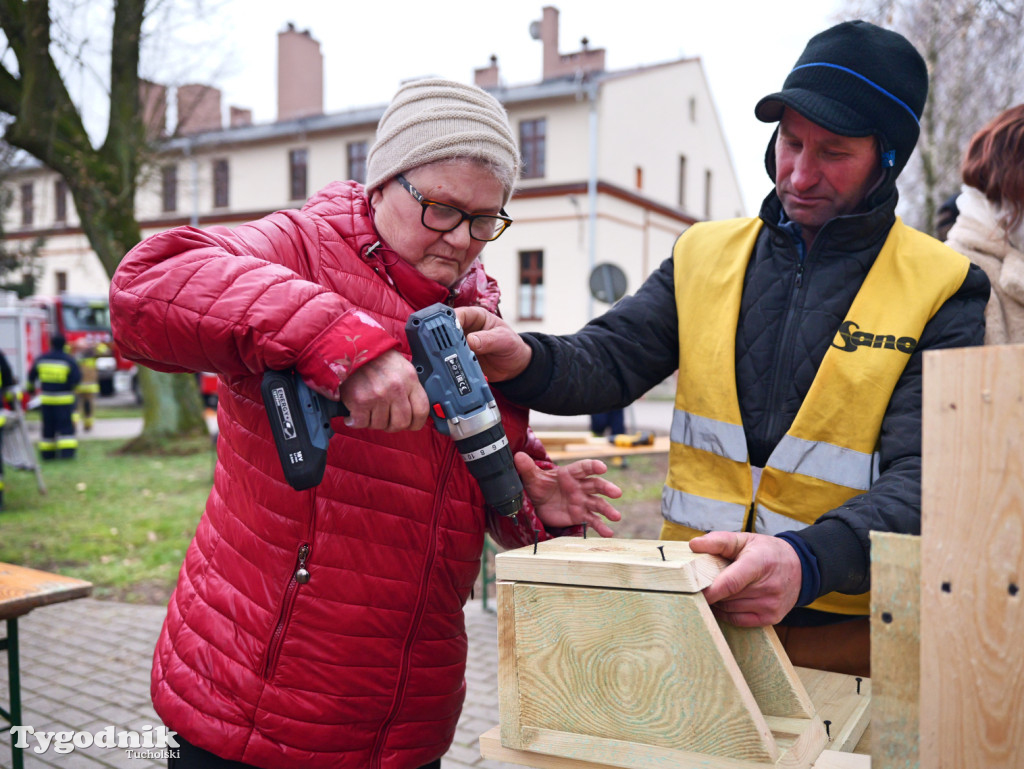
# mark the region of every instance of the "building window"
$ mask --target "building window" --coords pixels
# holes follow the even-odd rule
[[[688,102],[689,114],[689,118],[692,123],[695,123],[697,120],[697,103],[695,97],[690,97]]]
[[[25,183],[20,186],[21,218],[21,222],[22,226],[31,226],[34,222],[34,189],[32,183]]]
[[[59,178],[55,180],[54,189],[54,218],[56,222],[63,223],[67,221],[67,200],[68,190],[66,182],[63,178]]]
[[[177,166],[172,164],[163,166],[161,170],[161,184],[162,206],[163,212],[176,212],[178,208],[178,189]]]
[[[678,205],[681,210],[686,210],[686,168],[687,162],[685,156],[680,156],[679,160],[678,177]]]
[[[364,140],[359,142],[351,142],[347,144],[348,175],[348,179],[361,183],[365,183],[366,179],[366,164],[368,145]]]
[[[307,196],[307,169],[308,151],[305,149],[297,149],[289,151],[289,160],[290,200],[305,200]]]
[[[712,171],[707,169],[705,173],[704,194],[704,217],[709,220],[711,219],[712,197]]]
[[[213,204],[214,208],[226,208],[229,204],[229,167],[227,159],[214,159],[213,164]]]
[[[542,251],[519,252],[520,289],[519,294],[519,320],[543,320],[544,314],[543,255]]]
[[[546,140],[546,119],[539,119],[520,122],[520,146],[523,164],[522,178],[542,178],[545,174]]]
[[[55,274],[56,292],[59,294],[68,291],[68,282],[67,273],[64,271],[55,271],[54,276]]]

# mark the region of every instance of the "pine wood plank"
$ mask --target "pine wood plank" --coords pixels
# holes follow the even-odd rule
[[[692,593],[698,592],[709,585],[728,562],[717,556],[691,553],[688,543],[679,541],[639,540],[561,537],[538,543],[535,553],[533,545],[500,553],[495,558],[495,577],[500,580],[521,581]]]
[[[585,743],[602,744],[609,740],[632,744],[628,760],[634,760],[650,746],[762,762],[774,762],[779,757],[772,735],[701,594],[688,595],[521,583],[515,584],[516,680],[519,689],[522,748],[547,753],[554,745],[585,758]]]
[[[588,444],[594,441],[603,441],[607,446],[608,442],[606,438],[596,438],[590,431],[535,431],[535,435],[544,445],[549,452],[558,449],[562,449],[569,444]]]
[[[779,716],[806,719],[813,715],[814,707],[773,628],[769,627],[743,628],[720,622],[719,627],[762,713],[767,717]]]
[[[1024,612],[1024,408],[1024,345],[931,351],[924,355],[921,597],[920,763],[930,769],[992,769],[1024,766]]]
[[[861,681],[861,694],[855,702],[850,699],[850,691],[857,692],[854,677],[803,668],[795,668],[812,702],[813,710],[831,721],[832,742],[809,765],[815,769],[871,769],[872,761],[865,744],[857,744],[857,753],[847,752],[852,736],[862,729],[868,713],[871,699],[870,680]],[[564,757],[502,747],[500,727],[496,726],[480,737],[481,755],[485,758],[541,769],[597,769],[618,765],[598,757],[591,760]],[[791,766],[794,762],[811,760],[800,753],[801,746],[795,746],[794,732],[798,731],[801,720],[768,716],[767,721],[783,754],[775,769]],[[825,737],[820,718],[815,718],[816,732],[804,733],[812,740],[817,736],[824,745]],[[704,763],[716,757],[701,756],[691,765],[704,767],[718,765]],[[725,765],[731,769],[750,769],[751,763],[740,761]],[[841,741],[848,746],[841,751],[836,745]],[[651,766],[678,765],[661,762]]]
[[[805,668],[795,668],[813,704],[816,715],[821,719],[830,721],[830,733],[829,750],[851,752],[857,747],[869,724],[872,698],[871,679],[862,679],[858,694],[856,677]]]
[[[501,732],[501,726],[495,726],[480,736],[480,751],[483,758],[532,767],[536,769],[606,769],[609,764],[584,761],[578,759],[527,752],[508,748],[502,745]]]
[[[480,736],[480,749],[482,758],[531,767],[535,769],[606,769],[611,765],[605,762],[597,762],[511,749],[501,746],[500,727],[495,726]],[[812,765],[812,769],[871,769],[871,757],[866,755],[843,753],[831,750],[826,750],[821,752]],[[705,763],[706,757],[697,757],[695,766],[708,767],[713,765]],[[657,765],[663,768],[666,764],[662,763]],[[741,765],[739,769],[744,769],[748,766]],[[782,769],[781,763],[777,769]],[[670,765],[679,766],[675,763]]]
[[[551,459],[557,462],[569,462],[584,458],[591,458],[604,459],[612,457],[629,457],[638,455],[667,454],[670,448],[670,438],[666,436],[655,436],[654,443],[650,445],[631,447],[618,447],[611,444],[604,438],[589,439],[581,442],[570,442],[556,448],[549,448],[548,452]]]
[[[876,769],[904,769],[909,766],[917,766],[919,761],[920,630],[920,537],[879,532],[871,532],[872,601],[871,606],[871,657],[873,684],[872,722],[877,742],[873,751]]]
[[[827,750],[822,752],[813,765],[813,769],[872,769],[874,759],[869,755],[854,753],[848,753],[832,750]]]
[[[523,747],[520,725],[521,721],[519,678],[517,670],[514,591],[515,583],[498,581],[496,585],[496,593],[498,625],[498,647],[499,715],[502,743],[509,748],[519,749]]]

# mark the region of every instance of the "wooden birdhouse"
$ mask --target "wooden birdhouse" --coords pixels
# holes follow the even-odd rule
[[[499,647],[500,744],[504,761],[531,754],[575,760],[564,765],[633,767],[696,766],[723,769],[766,767],[809,768],[846,722],[827,734],[822,718],[771,628],[743,629],[718,624],[701,592],[725,566],[722,558],[692,553],[685,542],[559,538],[496,556]],[[855,742],[864,728],[868,691],[856,693],[858,734],[844,733],[844,740]]]

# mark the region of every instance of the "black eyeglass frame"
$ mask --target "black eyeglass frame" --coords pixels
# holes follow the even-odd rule
[[[500,209],[499,215],[487,214],[472,214],[450,204],[432,200],[423,196],[401,173],[395,177],[398,183],[413,196],[422,207],[421,222],[425,228],[435,232],[445,233],[453,231],[459,227],[463,221],[470,220],[469,231],[471,239],[481,242],[493,242],[510,227],[514,220],[509,217],[504,209]],[[456,212],[460,215],[460,219],[450,227],[443,229],[429,225],[425,219],[428,208],[435,205],[443,206]],[[486,239],[479,238],[473,235],[472,229],[474,220],[480,218],[493,219],[503,223],[502,227],[496,231],[493,237]]]

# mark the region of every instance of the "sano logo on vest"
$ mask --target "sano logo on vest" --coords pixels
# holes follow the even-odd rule
[[[911,337],[897,337],[893,334],[873,333],[859,330],[859,326],[854,321],[848,320],[843,322],[837,334],[837,338],[832,343],[833,347],[846,352],[855,352],[858,348],[887,349],[896,350],[911,355],[919,341]]]

